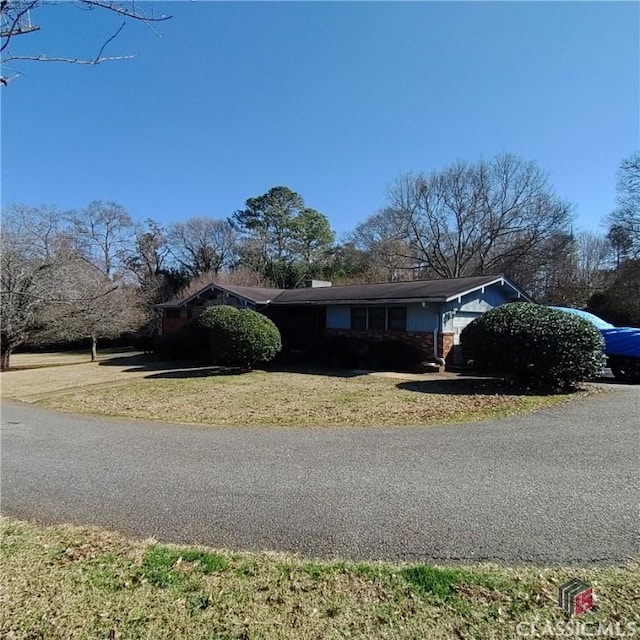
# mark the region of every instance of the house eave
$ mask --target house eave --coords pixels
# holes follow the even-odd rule
[[[272,306],[322,306],[345,305],[381,305],[404,304],[437,303],[444,303],[448,300],[442,297],[435,298],[433,297],[421,297],[417,298],[376,298],[366,299],[362,298],[352,299],[320,300],[282,301],[284,302],[272,301]]]

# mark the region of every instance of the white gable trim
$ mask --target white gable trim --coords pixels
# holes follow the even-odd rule
[[[503,277],[498,277],[491,281],[462,292],[457,293],[447,298],[445,302],[450,302],[456,300],[460,303],[462,297],[474,292],[479,291],[484,294],[486,288],[498,284],[509,287],[516,293],[518,298],[528,302],[534,302],[531,298],[507,279]]]
[[[223,285],[215,283],[211,283],[198,291],[188,298],[176,304],[175,307],[183,307],[196,300],[212,290],[217,290],[228,296],[231,295],[252,305],[257,305],[256,301],[248,298],[228,289]]]

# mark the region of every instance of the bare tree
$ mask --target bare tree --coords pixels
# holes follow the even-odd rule
[[[1,359],[0,370],[9,369],[11,354],[16,347],[37,336],[43,327],[41,312],[48,304],[54,304],[63,298],[64,293],[57,284],[58,275],[66,266],[66,256],[60,241],[63,217],[62,213],[50,207],[37,208],[17,205],[3,211],[3,223],[0,232],[0,342]]]
[[[442,277],[458,277],[508,271],[515,265],[553,235],[566,230],[571,216],[571,207],[552,192],[542,171],[532,162],[528,162],[509,154],[502,154],[489,162],[481,161],[474,164],[458,162],[437,173],[410,175],[399,178],[389,191],[388,211],[402,231],[409,250],[405,257],[416,261],[417,266]]]
[[[598,233],[583,231],[576,235],[577,260],[576,279],[581,296],[579,306],[585,306],[592,295],[606,287],[611,279],[611,272],[610,268],[612,256],[612,248],[608,239]]]
[[[104,271],[102,261],[94,262],[78,248],[84,245],[73,236],[74,226],[66,224],[67,216],[51,207],[28,207],[17,205],[3,211],[3,224],[0,230],[0,323],[1,366],[3,370],[9,369],[11,352],[20,344],[88,337],[92,339],[92,354],[95,358],[95,340],[134,328],[142,318],[141,307],[137,299],[138,289],[126,286],[122,279],[109,277]]]
[[[414,257],[406,235],[405,228],[400,222],[401,218],[392,211],[384,209],[358,225],[349,236],[349,241],[355,248],[365,252],[367,256],[368,270],[367,279],[378,281],[396,281],[413,279],[417,274],[417,266],[418,262]]]
[[[0,334],[1,370],[8,370],[10,363],[10,357],[14,349],[28,339],[36,330],[38,326],[37,314],[44,302],[45,293],[43,272],[49,265],[43,261],[32,261],[26,258],[14,245],[11,237],[4,227],[0,233],[0,318],[1,325]]]
[[[163,301],[163,294],[166,283],[167,268],[170,255],[170,249],[165,229],[153,220],[147,219],[144,226],[138,225],[135,232],[135,242],[133,247],[125,251],[123,261],[125,266],[134,276],[136,281],[151,304]]]
[[[44,0],[1,0],[0,5],[0,62],[3,68],[8,69],[7,63],[20,62],[60,62],[95,66],[106,61],[130,59],[136,55],[105,55],[106,49],[117,37],[129,21],[136,21],[145,23],[149,26],[156,22],[167,20],[170,16],[154,14],[147,10],[148,4],[132,2],[119,2],[112,0],[76,0],[75,5],[80,9],[89,10],[102,10],[114,14],[118,19],[118,26],[108,38],[102,42],[95,55],[88,58],[84,58],[71,55],[50,55],[42,53],[12,53],[11,46],[16,39],[23,40],[18,36],[24,36],[41,30],[34,15],[38,9],[48,3]],[[4,86],[22,74],[14,70],[10,76],[0,75],[0,83]]]
[[[77,243],[78,252],[84,255],[101,269],[107,277],[111,276],[115,267],[124,262],[131,249],[131,243],[134,226],[132,219],[122,206],[113,202],[92,201],[84,210],[73,213],[70,217],[73,227],[73,236]]]
[[[187,284],[177,292],[173,299],[178,300],[183,300],[197,293],[205,287],[211,284],[264,287],[270,284],[263,275],[245,266],[240,266],[231,270],[227,270],[216,273],[212,271],[202,273],[195,277]]]
[[[609,216],[610,239],[615,243],[622,255],[621,259],[626,259],[630,257],[640,257],[640,151],[637,151],[622,161],[618,171],[616,188],[617,192],[616,201],[618,206]]]
[[[97,341],[101,338],[114,338],[126,332],[138,329],[146,321],[147,316],[140,289],[124,284],[122,280],[109,278],[96,266],[84,260],[76,260],[63,274],[64,300],[55,305],[48,305],[41,314],[42,328],[39,336],[40,340],[49,342],[88,339],[90,344],[91,362],[97,359]]]
[[[172,254],[180,265],[192,278],[207,272],[219,273],[224,267],[230,267],[235,261],[237,253],[237,243],[236,234],[229,221],[203,217],[194,217],[182,222],[174,224],[169,228],[168,239]]]
[[[603,289],[610,283],[612,277],[611,268],[612,247],[606,237],[593,232],[582,231],[577,233],[558,233],[545,241],[513,267],[509,274],[513,279],[537,300],[542,303],[559,304],[577,307],[585,307],[593,294]]]
[[[158,223],[151,219],[147,219],[144,227],[138,226],[135,235],[135,250],[128,258],[128,266],[134,271],[141,282],[161,273],[165,267],[170,254],[170,249],[165,231]]]
[[[615,222],[610,225],[607,237],[612,249],[614,258],[614,268],[617,270],[624,262],[630,258],[634,243],[632,238],[623,224],[619,224]]]

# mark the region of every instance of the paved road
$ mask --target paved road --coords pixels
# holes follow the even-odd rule
[[[117,421],[59,414],[27,405],[7,403],[2,406],[2,507],[5,514],[47,522],[91,523],[143,537],[240,549],[266,549],[298,552],[307,556],[407,560],[529,562],[549,564],[616,564],[640,554],[638,527],[640,394],[638,389],[619,385],[606,394],[525,416],[485,423],[431,428],[305,429],[218,428]]]

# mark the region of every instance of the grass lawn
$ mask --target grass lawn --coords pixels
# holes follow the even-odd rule
[[[470,567],[449,567],[309,561],[281,554],[250,554],[140,542],[100,530],[65,526],[44,527],[5,518],[1,520],[0,590],[0,636],[4,638],[204,639],[419,638],[515,638],[519,627],[530,634],[531,622],[543,630],[545,625],[589,623],[592,631],[600,624],[609,625],[635,623],[640,629],[640,564],[619,568],[566,569],[512,568],[489,565]],[[596,610],[571,619],[556,604],[558,586],[576,576],[594,587]]]
[[[41,403],[47,407],[70,412],[178,422],[224,425],[297,426],[363,426],[435,424],[500,417],[553,405],[567,400],[571,395],[545,396],[512,393],[496,381],[458,378],[446,380],[406,380],[365,375],[344,376],[257,370],[248,373],[229,375],[202,375],[203,371],[149,373],[146,377],[127,378],[128,373],[122,373],[115,384],[73,388],[41,398]],[[90,383],[91,378],[86,378],[83,383]]]

